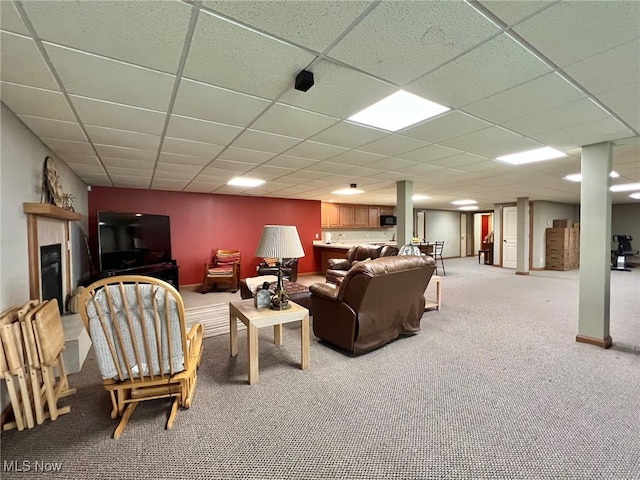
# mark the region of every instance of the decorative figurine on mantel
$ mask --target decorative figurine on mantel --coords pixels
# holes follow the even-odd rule
[[[70,194],[65,194],[60,183],[59,177],[53,158],[47,155],[44,162],[41,201],[43,203],[48,203],[70,211],[75,211],[72,204],[75,197]]]

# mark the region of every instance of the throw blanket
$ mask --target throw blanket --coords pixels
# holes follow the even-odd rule
[[[245,279],[246,284],[250,291],[255,295],[258,287],[263,285],[264,282],[272,283],[277,281],[277,276],[273,275],[265,275],[263,276],[251,277]]]

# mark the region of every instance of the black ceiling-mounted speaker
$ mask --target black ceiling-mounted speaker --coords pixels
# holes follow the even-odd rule
[[[314,78],[313,73],[309,71],[303,70],[296,76],[295,81],[295,89],[305,92],[309,90],[314,84]]]

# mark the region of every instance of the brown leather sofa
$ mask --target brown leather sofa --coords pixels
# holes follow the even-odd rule
[[[349,270],[358,262],[375,259],[387,256],[394,256],[398,254],[398,248],[394,246],[376,245],[360,245],[353,246],[346,252],[346,258],[340,258],[328,259],[328,268],[325,274],[326,282],[340,285]]]
[[[319,283],[310,286],[313,315],[313,331],[317,337],[347,352],[358,355],[379,347],[404,334],[411,334],[419,331],[425,304],[424,293],[436,266],[434,259],[428,256],[391,256],[357,264],[349,270],[340,286]]]

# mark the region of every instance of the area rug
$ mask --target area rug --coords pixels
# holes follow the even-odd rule
[[[229,333],[229,307],[228,303],[221,303],[200,307],[194,307],[185,309],[187,331],[195,323],[200,323],[203,325],[205,338]],[[238,323],[238,330],[246,328],[242,323]]]

